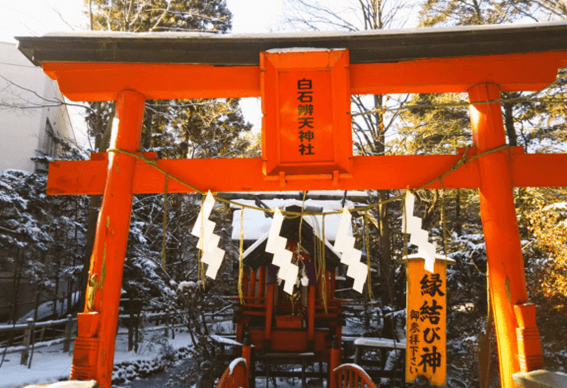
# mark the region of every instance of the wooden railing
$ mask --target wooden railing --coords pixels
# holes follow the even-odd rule
[[[343,364],[332,371],[331,388],[376,388],[376,386],[372,380],[364,370],[359,366],[355,364]]]
[[[221,377],[218,384],[217,383],[217,388],[248,388],[248,367],[246,359],[242,357],[234,359],[231,363],[227,368]]]

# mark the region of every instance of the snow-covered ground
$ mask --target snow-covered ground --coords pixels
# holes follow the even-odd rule
[[[62,353],[63,344],[50,347],[41,348],[34,351],[31,368],[20,365],[20,353],[7,354],[3,364],[0,368],[0,388],[15,388],[31,384],[42,384],[55,382],[69,377],[72,359],[72,352]],[[161,333],[149,333],[144,341],[139,346],[138,353],[127,350],[127,335],[118,335],[116,344],[115,365],[122,362],[133,362],[137,360],[152,360],[159,356],[160,345],[152,339],[154,335],[161,337]],[[176,349],[188,346],[190,342],[189,333],[185,332],[176,332],[174,340],[168,339],[169,343]]]

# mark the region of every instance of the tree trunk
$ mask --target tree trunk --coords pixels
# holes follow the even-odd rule
[[[394,303],[392,260],[390,240],[391,235],[388,214],[388,204],[381,204],[378,208],[379,240],[380,253],[381,255],[379,259],[381,276],[381,293],[383,304],[390,305]],[[383,114],[378,109],[382,108],[384,97],[381,95],[374,95],[374,106],[377,110],[375,117],[375,125],[373,137],[374,142],[373,147],[376,155],[383,155],[385,152],[385,135],[383,118]],[[389,196],[389,191],[382,190],[378,192],[378,199],[380,203],[385,202]]]
[[[511,146],[517,146],[517,135],[515,131],[514,124],[513,111],[513,107],[512,103],[508,103],[504,102],[503,104],[504,110],[505,126],[506,132],[508,139],[508,144]]]
[[[462,234],[461,212],[460,189],[457,189],[455,209],[455,227],[454,229],[458,236],[461,236]]]

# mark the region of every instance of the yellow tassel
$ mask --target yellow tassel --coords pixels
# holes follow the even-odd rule
[[[373,307],[372,299],[371,276],[371,263],[370,256],[369,239],[370,241],[369,235],[368,214],[366,210],[365,212],[364,222],[365,234],[365,240],[367,260],[367,282],[368,296],[371,306]]]

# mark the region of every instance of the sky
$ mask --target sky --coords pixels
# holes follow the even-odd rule
[[[20,0],[14,1],[0,0],[0,41],[17,43],[14,36],[40,36],[48,32],[75,31],[87,30],[88,26],[88,21],[85,13],[84,0]],[[227,0],[227,4],[233,15],[232,25],[233,25],[232,33],[270,32],[276,30],[280,21],[282,10],[283,0]],[[254,124],[254,129],[259,131],[261,124],[260,98],[241,99],[241,105],[246,119]],[[74,127],[77,131],[84,126],[84,121],[79,114],[80,110],[70,109]]]
[[[22,0],[14,1],[0,0],[0,41],[7,42],[16,42],[12,37],[19,36],[41,35],[48,32],[82,30],[87,29],[87,20],[84,10],[84,0]],[[278,23],[282,10],[283,0],[227,0],[227,4],[233,15],[233,33],[266,32],[272,31]]]

